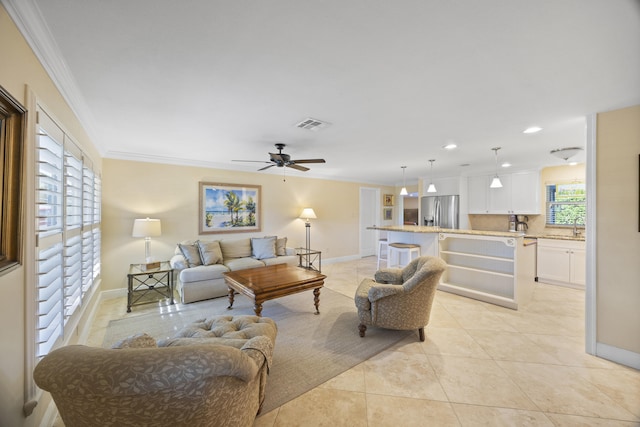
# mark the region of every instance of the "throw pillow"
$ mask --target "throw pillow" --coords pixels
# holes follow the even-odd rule
[[[128,337],[121,340],[113,344],[111,348],[113,349],[134,348],[152,348],[157,347],[156,340],[152,337],[145,333],[140,333]]]
[[[251,238],[252,256],[257,259],[263,259],[272,258],[276,257],[276,238],[274,235],[273,237],[259,238]]]
[[[201,261],[199,249],[197,244],[188,245],[186,244],[177,244],[181,252],[187,262],[189,267],[193,267],[197,266],[202,265],[202,261]]]
[[[277,238],[277,236],[265,236],[265,238],[269,238],[274,237],[276,238],[276,255],[279,256],[283,256],[287,255],[286,253],[286,249],[287,237],[281,238]]]
[[[287,238],[285,237],[283,238],[277,238],[276,241],[276,255],[279,256],[285,256],[286,254],[286,250]]]
[[[222,252],[220,246],[219,241],[206,242],[198,241],[197,243],[199,250],[200,257],[203,265],[221,264],[223,260]]]
[[[220,241],[220,245],[222,252],[224,260],[227,260],[235,258],[252,257],[251,240],[248,238],[240,238],[238,239],[232,239],[226,240],[224,239]]]

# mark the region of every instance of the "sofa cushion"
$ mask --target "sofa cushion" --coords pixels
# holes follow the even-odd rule
[[[251,238],[252,256],[258,260],[263,259],[276,257],[276,238],[274,235],[273,237],[257,238]]]
[[[251,257],[251,240],[248,238],[239,239],[221,240],[220,245],[222,252],[223,257],[225,261],[232,259],[237,258]]]
[[[178,244],[178,246],[187,263],[189,267],[193,267],[197,266],[202,265],[202,261],[201,261],[199,249],[197,244]]]
[[[261,260],[266,266],[280,264],[288,264],[294,266],[299,266],[299,257],[295,255],[287,255],[285,256],[280,256],[273,258],[265,259]]]
[[[181,271],[179,276],[180,280],[183,284],[185,283],[209,280],[220,279],[224,278],[224,273],[229,271],[229,268],[222,264],[213,264],[206,266],[202,265],[186,269]]]
[[[225,257],[224,265],[231,270],[234,271],[245,269],[262,267],[266,265],[262,262],[258,260],[249,257],[243,258],[236,258],[227,260]]]
[[[199,251],[201,260],[203,265],[222,264],[223,259],[222,252],[220,246],[219,241],[215,241],[209,242],[198,241],[197,244]]]

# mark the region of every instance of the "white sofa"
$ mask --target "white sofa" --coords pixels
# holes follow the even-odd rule
[[[298,265],[299,261],[295,253],[295,249],[286,247],[287,239],[274,236],[267,236],[263,238],[238,238],[207,241],[203,240],[192,240],[184,241],[177,245],[174,256],[170,259],[171,267],[177,270],[177,281],[176,286],[182,303],[188,303],[228,295],[228,288],[225,283],[223,273],[230,271],[261,267],[266,265],[283,264]]]

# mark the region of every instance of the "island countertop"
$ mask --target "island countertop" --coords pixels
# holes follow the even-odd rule
[[[397,225],[395,226],[375,226],[367,227],[367,229],[388,231],[393,232],[424,233],[441,233],[460,234],[485,236],[508,237],[524,237],[526,233],[518,232],[511,232],[493,231],[479,230],[457,229],[448,229],[439,227],[411,225]]]

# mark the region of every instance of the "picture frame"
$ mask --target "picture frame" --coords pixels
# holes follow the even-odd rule
[[[393,209],[391,208],[384,208],[383,211],[383,219],[386,221],[391,221],[393,218]]]
[[[242,232],[261,232],[261,185],[199,182],[199,234],[237,233]]]
[[[394,206],[394,195],[392,194],[384,194],[383,199],[383,206]]]

